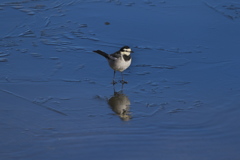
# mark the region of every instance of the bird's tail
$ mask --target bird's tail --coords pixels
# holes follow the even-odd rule
[[[107,59],[109,59],[109,58],[108,54],[100,50],[95,50],[97,51],[92,51],[101,55]]]

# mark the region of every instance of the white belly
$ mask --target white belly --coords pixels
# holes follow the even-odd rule
[[[116,61],[110,60],[108,61],[110,66],[113,70],[123,72],[125,70],[129,67],[131,63],[131,59],[128,61],[124,61],[123,59],[121,60],[114,60]]]

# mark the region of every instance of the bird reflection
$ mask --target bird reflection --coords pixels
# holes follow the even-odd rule
[[[129,98],[123,93],[123,86],[121,91],[116,92],[114,87],[114,94],[108,101],[108,103],[112,110],[124,121],[129,121],[131,118],[130,111],[129,113],[130,106],[130,102]]]

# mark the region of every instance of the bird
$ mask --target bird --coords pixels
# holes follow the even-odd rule
[[[129,46],[123,46],[120,50],[112,54],[108,54],[100,50],[94,50],[96,51],[92,51],[101,55],[107,59],[110,67],[114,70],[114,74],[112,83],[113,85],[117,83],[115,80],[115,76],[116,72],[117,71],[121,72],[122,78],[122,80],[120,81],[122,84],[129,83],[126,81],[124,81],[123,75],[123,71],[127,69],[131,64],[132,58],[130,54],[133,53],[133,52]]]

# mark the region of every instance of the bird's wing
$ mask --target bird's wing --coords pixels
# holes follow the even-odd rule
[[[120,51],[119,50],[118,52],[116,52],[112,54],[110,54],[110,56],[112,59],[116,59],[122,56],[121,55]]]

